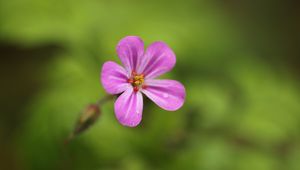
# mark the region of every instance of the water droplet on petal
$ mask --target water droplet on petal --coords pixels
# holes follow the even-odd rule
[[[166,98],[170,97],[169,96],[167,93],[163,93],[163,97]]]
[[[134,122],[131,122],[130,125],[133,126],[134,126]]]

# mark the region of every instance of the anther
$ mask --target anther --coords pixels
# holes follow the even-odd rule
[[[134,82],[133,79],[128,79],[128,83],[133,83]]]
[[[148,88],[147,87],[147,85],[143,84],[142,87],[144,89]]]
[[[139,88],[136,86],[134,86],[134,92],[138,92]]]
[[[134,80],[134,85],[138,86],[141,85],[142,82],[140,80],[136,80],[135,82]]]

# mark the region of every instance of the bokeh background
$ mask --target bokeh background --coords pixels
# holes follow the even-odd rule
[[[1,76],[0,153],[0,170],[52,170],[56,169],[93,170],[105,169],[110,170],[196,169],[209,170],[300,170],[300,91],[299,87],[300,67],[299,61],[300,53],[299,48],[300,12],[296,1],[264,0],[155,0],[148,1],[130,0],[0,0],[0,72]],[[81,110],[88,104],[96,101],[106,94],[99,81],[99,76],[102,64],[107,60],[119,61],[114,48],[119,40],[127,35],[139,35],[147,45],[154,41],[161,40],[167,43],[177,54],[177,65],[165,77],[181,81],[186,86],[187,94],[185,105],[179,110],[175,112],[164,111],[147,99],[141,125],[136,128],[127,128],[120,125],[114,116],[113,101],[103,105],[101,116],[95,125],[65,146],[63,142],[72,130]]]

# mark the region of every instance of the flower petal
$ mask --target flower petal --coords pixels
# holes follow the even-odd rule
[[[123,94],[119,96],[115,103],[114,108],[115,110],[115,114],[118,120],[121,124],[125,126],[134,127],[138,125],[141,121],[142,117],[143,103],[143,98],[141,93],[139,92],[134,92],[132,87],[130,88],[128,88]]]
[[[174,111],[180,108],[183,104],[184,103],[186,94],[184,86],[179,82],[174,80],[158,80],[150,79],[145,82],[146,86],[146,88],[142,90],[143,93],[154,102],[159,106],[164,109],[170,111]]]
[[[132,70],[136,71],[137,67],[139,64],[141,57],[143,57],[144,49],[144,44],[141,38],[140,38],[136,36],[128,36],[119,41],[119,42],[117,46],[117,53],[121,61],[125,67],[128,72],[131,73]]]
[[[108,61],[103,64],[101,74],[101,81],[103,86],[107,93],[112,94],[118,94],[126,90],[131,85],[127,82],[128,78],[128,74],[125,69],[116,63],[111,61]]]
[[[173,51],[163,42],[154,42],[148,47],[140,64],[138,68],[138,73],[143,73],[146,77],[147,78],[154,78],[159,76],[171,70],[175,65],[176,61],[176,57]]]

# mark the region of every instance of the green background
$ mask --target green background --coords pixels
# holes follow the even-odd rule
[[[257,0],[171,0],[148,1],[134,0],[113,1],[109,0],[0,0],[0,7],[1,102],[0,127],[0,169],[6,170],[46,170],[63,169],[86,170],[140,170],[164,169],[239,170],[300,170],[300,99],[299,78],[300,72],[299,55],[299,11],[292,1],[267,0],[261,1]],[[119,40],[128,35],[136,35],[141,37],[147,46],[154,41],[160,40],[166,42],[174,51],[177,57],[177,63],[173,70],[163,77],[178,80],[184,84],[187,92],[185,104],[180,110],[173,112],[164,111],[149,100],[145,101],[142,123],[136,128],[123,127],[117,121],[114,115],[112,102],[103,105],[101,117],[91,128],[66,145],[62,143],[72,130],[81,110],[90,103],[97,101],[105,92],[99,81],[101,66],[107,60],[119,61],[115,49]]]

